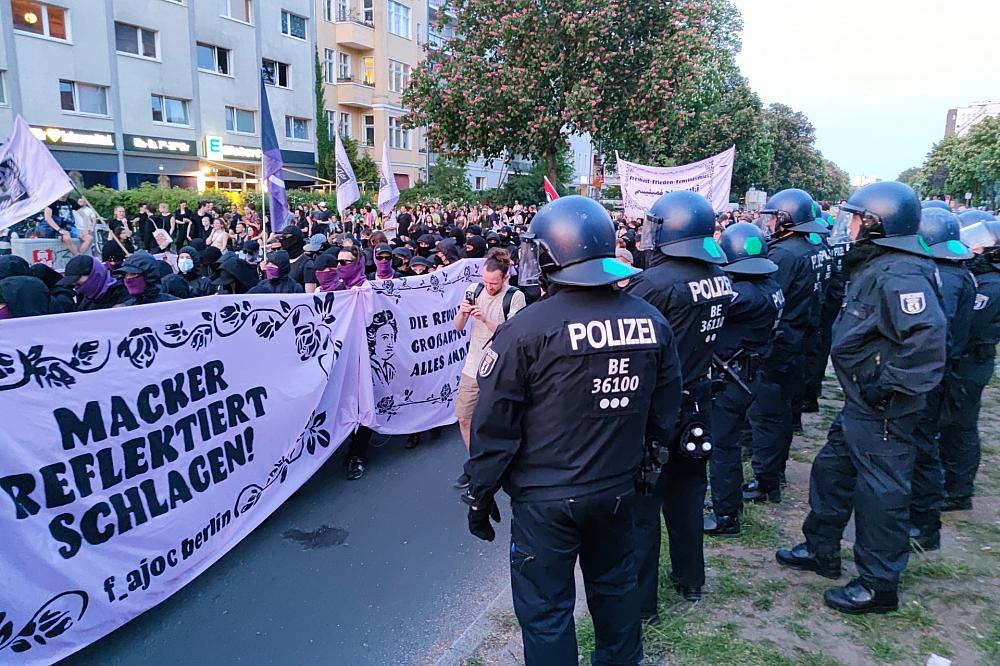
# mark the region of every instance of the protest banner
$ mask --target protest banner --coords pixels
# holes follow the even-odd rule
[[[366,330],[374,388],[376,432],[387,434],[412,434],[455,422],[453,404],[468,348],[468,324],[465,331],[455,331],[454,318],[465,291],[480,280],[482,260],[466,259],[426,275],[373,282],[373,316]]]
[[[312,475],[359,423],[370,424],[373,409],[364,323],[367,319],[364,293],[350,291],[311,295],[224,296],[67,315],[6,321],[0,347],[0,401],[5,420],[0,433],[0,567],[0,663],[52,663],[94,641],[163,600],[195,578],[253,530]]]
[[[625,216],[641,218],[662,194],[673,191],[686,190],[697,192],[709,200],[717,213],[728,209],[735,156],[735,145],[724,152],[701,161],[686,165],[673,167],[654,167],[631,162],[618,158],[617,162]]]

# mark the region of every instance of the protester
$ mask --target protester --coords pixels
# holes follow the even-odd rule
[[[19,256],[15,255],[0,256],[0,279],[16,276],[33,276],[30,269],[30,266],[26,260]]]
[[[210,295],[213,291],[211,280],[201,274],[199,262],[200,255],[194,247],[185,246],[180,249],[177,259],[178,272],[175,277],[181,279],[186,285],[188,297],[198,297]]]
[[[219,268],[217,277],[213,280],[212,284],[218,294],[245,294],[259,283],[257,267],[236,255],[232,253],[223,260]]]
[[[337,290],[341,283],[338,272],[337,255],[330,253],[323,253],[316,258],[314,266],[318,284],[314,293],[323,293]]]
[[[64,194],[56,201],[44,209],[43,216],[45,224],[50,230],[46,236],[53,238],[59,238],[67,248],[71,255],[75,256],[80,253],[88,253],[92,242],[92,237],[89,232],[79,230],[76,225],[76,212],[80,207],[77,202],[69,199],[68,194]],[[73,241],[75,239],[81,239],[81,244],[79,251]]]
[[[391,246],[387,243],[381,243],[374,248],[374,262],[375,266],[374,279],[381,280],[387,280],[401,277],[401,274],[394,270],[393,265],[393,252]]]
[[[102,261],[107,269],[113,271],[117,269],[125,260],[127,256],[125,251],[118,243],[108,242],[102,247]]]
[[[53,304],[58,307],[60,312],[72,312],[76,305],[73,292],[70,288],[61,284],[62,275],[45,264],[37,263],[30,266],[31,274],[43,282],[49,290]],[[89,255],[77,255],[81,258],[89,258]]]
[[[62,310],[52,302],[49,290],[43,282],[36,277],[19,275],[0,279],[0,321],[7,319],[29,317],[60,313]]]
[[[121,305],[126,306],[141,305],[179,300],[161,290],[161,276],[159,263],[151,254],[144,252],[137,252],[127,259],[117,271],[123,275],[124,284],[129,296]]]
[[[75,306],[75,311],[99,310],[115,307],[128,299],[128,294],[123,283],[114,277],[104,264],[87,255],[81,255],[70,260],[60,281],[60,285],[71,287],[75,290],[78,300]]]
[[[249,291],[250,294],[288,294],[305,293],[304,287],[289,276],[290,266],[288,254],[285,250],[271,251],[260,265],[266,278]]]

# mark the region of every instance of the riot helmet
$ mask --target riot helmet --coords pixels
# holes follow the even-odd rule
[[[828,226],[824,223],[817,221],[821,214],[821,210],[809,194],[802,189],[790,188],[775,193],[765,204],[761,211],[761,223],[772,229],[775,235],[785,232],[827,234],[829,230]]]
[[[919,232],[931,249],[935,259],[963,260],[971,258],[974,254],[960,240],[960,225],[958,217],[950,211],[934,206],[922,208]]]
[[[613,223],[606,209],[593,199],[578,194],[557,199],[543,206],[534,217],[527,232],[521,235],[522,242],[519,254],[520,263],[518,273],[519,285],[543,284],[547,281],[562,285],[579,286],[603,286],[633,277],[641,271],[618,261],[616,257],[616,235]]]
[[[756,225],[746,222],[738,222],[729,226],[722,232],[719,243],[729,262],[721,268],[728,273],[743,275],[767,275],[778,271],[778,266],[768,258],[768,249],[766,239],[763,232]]]
[[[982,211],[974,210],[962,212],[958,217],[962,225],[960,234],[961,240],[970,249],[986,255],[992,260],[1000,255],[1000,224],[995,217]]]
[[[920,202],[913,190],[905,184],[893,181],[872,183],[857,190],[841,208],[844,223],[849,226],[855,215],[860,216],[862,220],[856,239],[860,241],[867,240],[879,245],[923,256],[932,256],[931,250],[919,233],[921,210]]]
[[[714,239],[715,225],[715,213],[710,203],[702,195],[689,191],[676,191],[663,194],[649,209],[644,220],[640,245],[641,250],[656,248],[666,256],[694,259],[709,263],[722,264],[726,261],[725,255]]]
[[[970,209],[962,212],[958,214],[960,225],[964,228],[976,222],[985,221],[994,221],[998,218],[987,212],[976,209]]]
[[[922,202],[921,205],[922,209],[935,208],[940,209],[951,212],[951,209],[947,202],[940,200],[928,200]]]

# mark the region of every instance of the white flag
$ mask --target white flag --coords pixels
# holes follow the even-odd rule
[[[389,214],[399,200],[400,196],[400,191],[395,181],[389,156],[388,144],[384,140],[383,145],[382,158],[379,173],[380,177],[378,199],[378,208],[385,215]]]
[[[338,212],[343,216],[343,212],[355,202],[360,199],[360,193],[356,177],[351,166],[338,131],[335,135],[335,151],[336,161],[335,176]]]
[[[12,132],[7,142],[0,149],[0,231],[38,212],[73,189],[74,185],[44,144],[33,135],[27,123],[19,115],[15,118]]]

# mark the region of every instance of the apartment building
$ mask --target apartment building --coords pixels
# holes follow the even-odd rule
[[[414,70],[424,58],[423,46],[427,33],[427,7],[424,0],[315,0],[317,48],[322,64],[325,105],[323,122],[327,123],[331,138],[337,133],[356,140],[361,148],[370,152],[376,162],[381,160],[383,142],[387,140],[395,178],[399,187],[404,189],[427,177],[427,155],[421,130],[404,130],[400,122],[406,111],[402,103],[402,94]]]
[[[945,137],[952,136],[964,137],[977,124],[987,119],[1000,116],[1000,102],[994,101],[986,101],[984,102],[974,102],[966,106],[949,109],[946,118]]]
[[[260,72],[266,67],[274,82],[267,87],[271,112],[286,166],[299,173],[285,173],[289,186],[312,184],[315,173],[315,100],[314,85],[315,21],[313,0],[14,0],[0,0],[0,136],[8,135],[15,114],[22,115],[64,168],[87,186],[134,187],[143,182],[167,182],[171,185],[236,190],[257,189],[261,166]]]

